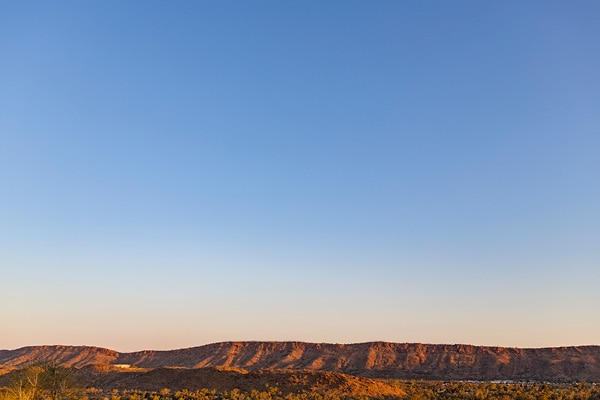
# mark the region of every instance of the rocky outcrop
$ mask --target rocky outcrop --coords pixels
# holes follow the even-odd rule
[[[21,348],[14,350],[6,350],[0,351],[0,367],[5,369],[22,367],[34,363],[54,362],[63,366],[74,367],[78,368],[89,365],[100,364],[111,364],[121,355],[115,351],[103,348],[86,346],[73,346],[55,345],[53,346],[30,346]]]
[[[64,346],[38,346],[0,351],[0,367],[6,370],[41,361],[53,361],[62,365],[80,368],[87,365],[126,364],[146,368],[177,367],[190,369],[212,367],[241,368],[250,371],[266,369],[328,371],[373,378],[487,380],[583,381],[600,382],[600,346],[586,346],[528,349],[461,345],[440,345],[374,342],[354,344],[335,344],[292,342],[225,342],[190,348],[167,351],[145,351],[129,353],[119,353],[111,350],[94,347]]]

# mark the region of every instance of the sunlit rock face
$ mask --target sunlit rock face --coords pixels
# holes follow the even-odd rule
[[[175,367],[186,368],[224,367],[255,371],[265,369],[330,371],[365,377],[482,380],[592,381],[600,382],[600,346],[591,346],[527,349],[462,345],[440,345],[375,342],[352,344],[336,344],[293,342],[224,342],[190,348],[167,351],[145,351],[129,353],[121,353],[107,349],[83,346],[37,346],[0,351],[0,368],[5,371],[37,362],[52,361],[61,365],[79,368],[94,365],[111,365],[125,370],[124,366],[143,368]]]

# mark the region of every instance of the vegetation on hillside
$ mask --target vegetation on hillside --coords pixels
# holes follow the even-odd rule
[[[360,395],[327,391],[327,387],[316,390],[299,389],[295,392],[290,392],[288,387],[285,391],[280,387],[267,385],[249,390],[234,389],[222,391],[213,389],[187,390],[174,391],[166,388],[156,391],[105,389],[88,388],[84,390],[78,389],[71,369],[49,364],[28,367],[13,374],[0,390],[0,400],[340,400],[353,399],[366,400],[370,399],[443,400],[465,399],[470,400],[495,399],[500,400],[600,400],[600,384],[580,382],[574,383],[539,383],[436,381],[410,380],[384,380],[378,381],[396,387],[401,395],[374,395]]]

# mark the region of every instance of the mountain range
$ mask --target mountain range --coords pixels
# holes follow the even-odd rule
[[[222,368],[235,368],[249,372],[264,370],[297,370],[331,372],[370,378],[469,380],[487,381],[498,380],[563,382],[568,381],[600,382],[600,346],[584,346],[541,348],[511,348],[463,345],[375,342],[351,344],[308,343],[302,342],[249,342],[224,342],[183,349],[160,351],[151,350],[123,353],[108,349],[89,346],[32,346],[11,350],[0,350],[0,371],[6,372],[39,362],[52,362],[64,366],[79,368],[94,366],[111,366],[126,369],[133,367],[148,369],[165,368],[195,369],[215,367]]]

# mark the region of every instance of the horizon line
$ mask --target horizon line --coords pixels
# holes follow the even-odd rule
[[[16,351],[21,349],[41,347],[66,347],[75,348],[79,347],[100,349],[113,351],[122,354],[128,354],[144,352],[164,352],[185,350],[222,344],[247,343],[296,343],[322,345],[333,345],[352,346],[379,343],[389,344],[410,345],[443,346],[461,346],[485,348],[512,349],[526,350],[545,349],[580,348],[587,347],[600,347],[600,344],[588,344],[566,345],[531,347],[493,345],[482,345],[463,343],[437,343],[415,342],[401,342],[378,340],[345,343],[327,342],[319,342],[296,340],[226,340],[185,347],[179,347],[168,349],[145,349],[129,351],[123,351],[97,345],[79,344],[44,344],[26,345],[11,349],[0,349],[0,351]]]

